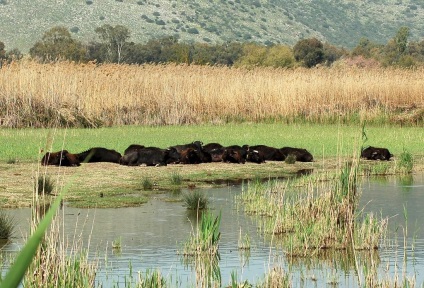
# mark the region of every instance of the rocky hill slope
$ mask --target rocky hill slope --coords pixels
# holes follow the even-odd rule
[[[126,26],[132,32],[130,41],[143,43],[153,38],[172,35],[179,37],[183,41],[191,41],[213,43],[228,41],[254,41],[267,44],[278,43],[293,45],[300,39],[315,37],[335,45],[350,48],[355,47],[361,37],[366,37],[375,42],[384,43],[394,36],[400,26],[410,27],[411,35],[410,39],[417,40],[424,38],[424,1],[417,0],[284,0],[159,0],[0,0],[0,39],[6,46],[6,50],[17,48],[25,53],[41,38],[44,32],[55,26],[65,26],[72,32],[74,37],[85,42],[96,40],[94,29],[105,24]]]

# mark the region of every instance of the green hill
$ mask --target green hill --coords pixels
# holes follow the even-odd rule
[[[420,0],[292,0],[277,1],[273,0],[89,0],[0,0],[0,39],[6,46],[6,50],[17,48],[25,53],[41,38],[44,32],[55,26],[65,26],[72,32],[75,38],[85,42],[97,40],[94,29],[105,24],[126,26],[131,32],[131,42],[143,43],[153,38],[171,35],[178,36],[180,40],[211,43],[221,43],[225,41],[253,41],[267,44],[272,43],[281,43],[293,45],[300,39],[314,37],[338,46],[349,48],[356,46],[361,37],[366,37],[375,42],[384,43],[395,35],[400,26],[406,26],[410,28],[411,35],[410,39],[417,40],[424,38],[424,1]]]

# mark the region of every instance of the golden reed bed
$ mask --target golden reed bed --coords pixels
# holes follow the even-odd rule
[[[109,126],[127,124],[163,125],[172,124],[224,123],[234,121],[264,121],[283,120],[289,122],[299,120],[317,122],[364,120],[371,122],[386,121],[407,124],[422,124],[424,112],[424,70],[332,68],[298,69],[291,70],[258,68],[252,70],[221,67],[174,65],[116,65],[76,64],[64,62],[52,64],[40,64],[33,62],[23,61],[0,68],[0,126],[6,127],[45,126]]]

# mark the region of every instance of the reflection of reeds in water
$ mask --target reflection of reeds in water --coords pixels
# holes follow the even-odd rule
[[[292,284],[290,278],[290,274],[286,273],[284,269],[281,267],[277,266],[273,268],[265,275],[265,279],[261,282],[257,283],[256,287],[271,288],[285,288],[292,287]]]
[[[240,227],[240,231],[238,243],[238,249],[241,250],[250,250],[251,246],[251,243],[250,238],[248,234],[246,234],[243,236],[242,237],[242,232]]]
[[[202,253],[194,255],[185,255],[180,259],[185,267],[194,269],[196,281],[195,287],[221,287],[221,271],[219,265],[220,258],[219,254],[212,255],[205,253]]]
[[[138,282],[136,286],[136,287],[143,288],[158,288],[167,287],[165,279],[162,274],[160,270],[149,270],[149,269],[145,271],[144,276],[139,270],[138,275]]]

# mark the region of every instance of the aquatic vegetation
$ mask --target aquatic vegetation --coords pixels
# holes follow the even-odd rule
[[[290,280],[290,274],[285,272],[283,268],[278,266],[273,268],[265,275],[265,279],[261,282],[257,283],[258,284],[254,287],[266,288],[270,288],[277,287],[285,288],[292,287],[292,284]]]
[[[114,249],[116,251],[121,251],[122,247],[122,238],[120,237],[112,241],[112,249]]]
[[[138,274],[138,282],[136,286],[136,287],[143,288],[159,288],[168,287],[165,279],[160,270],[156,269],[157,270],[146,270],[143,276],[143,273],[139,271]]]
[[[371,170],[371,175],[385,175],[390,173],[390,165],[386,162],[379,162],[374,165],[372,165]]]
[[[182,183],[183,178],[182,177],[178,172],[174,172],[171,174],[171,178],[170,180],[172,185],[181,185]]]
[[[205,194],[200,192],[199,190],[194,190],[196,191],[189,191],[183,195],[184,206],[185,205],[187,209],[196,211],[198,210],[202,210],[207,209],[209,201]]]
[[[149,179],[150,178],[144,177],[141,184],[144,191],[145,190],[152,190],[153,186],[153,182]]]
[[[232,271],[231,274],[231,281],[229,286],[226,287],[235,288],[249,288],[254,287],[246,280],[240,283],[239,282],[237,279],[238,278],[237,273],[238,272]]]
[[[192,256],[201,254],[210,255],[218,255],[218,245],[221,235],[220,231],[221,214],[215,217],[213,216],[211,212],[207,211],[208,212],[202,213],[200,223],[198,223],[196,231],[192,235],[190,239],[185,243],[182,254],[186,256]]]
[[[402,153],[399,155],[399,159],[397,162],[397,163],[396,167],[398,171],[404,174],[408,174],[411,173],[414,165],[413,161],[413,157],[411,153],[404,149]]]
[[[240,234],[238,242],[238,249],[241,250],[250,250],[251,246],[251,241],[249,235],[246,233],[243,238],[242,235],[241,228],[240,230]]]
[[[88,252],[83,250],[80,242],[74,239],[76,242],[72,243],[70,248],[68,242],[60,238],[60,225],[61,221],[57,219],[57,212],[62,200],[62,192],[46,212],[40,221],[37,211],[33,211],[32,226],[33,233],[17,256],[14,263],[0,284],[0,287],[18,287],[22,281],[24,287],[88,287],[93,285],[96,273],[97,266],[96,262],[88,261]],[[42,205],[38,196],[38,191],[34,190],[34,207]]]
[[[286,254],[299,257],[314,255],[326,249],[345,250],[353,248],[355,250],[370,250],[377,249],[381,238],[386,233],[387,219],[379,219],[372,214],[366,214],[356,211],[360,194],[357,185],[357,175],[358,163],[353,163],[346,163],[339,173],[339,177],[321,183],[312,181],[305,186],[295,187],[289,180],[285,183],[269,183],[261,187],[255,183],[242,193],[241,197],[246,212],[260,216],[260,226],[265,234],[279,235],[282,239],[284,249]],[[294,190],[299,191],[295,193],[287,192]]]
[[[52,179],[48,175],[44,174],[42,175],[38,175],[35,185],[35,191],[40,195],[51,195],[54,189],[54,183]]]
[[[0,210],[0,239],[9,239],[12,235],[14,230],[15,222],[14,218],[9,215],[9,214],[2,210]]]

